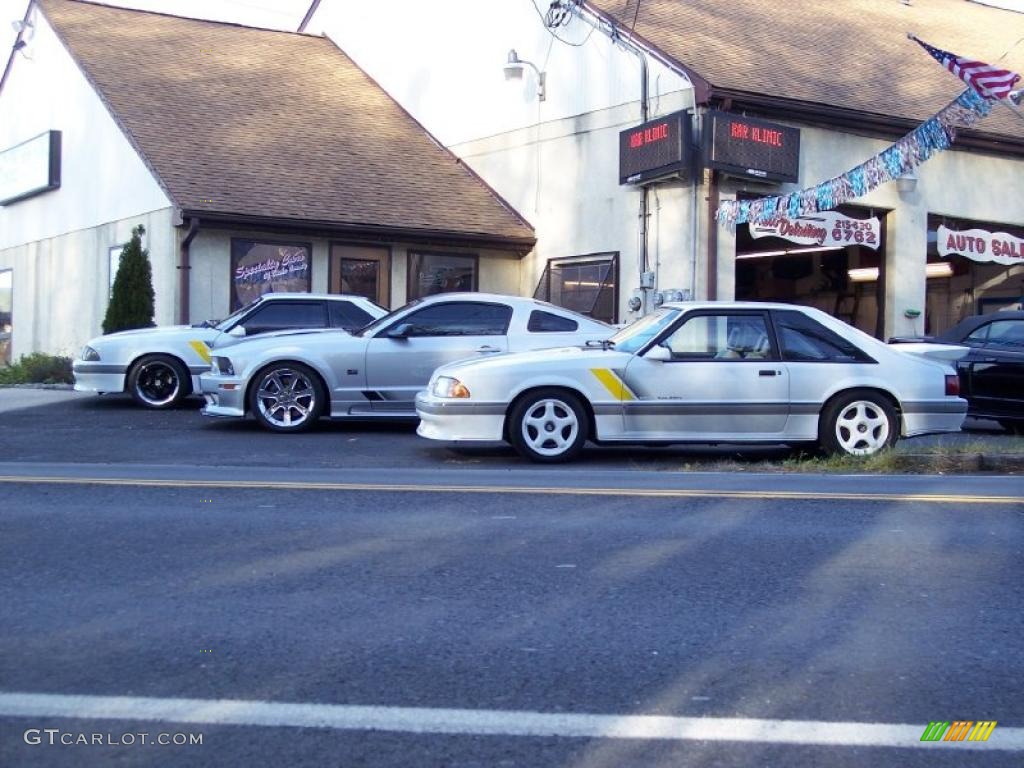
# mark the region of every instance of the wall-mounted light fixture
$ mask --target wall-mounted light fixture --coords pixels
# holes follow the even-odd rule
[[[905,175],[898,177],[896,180],[898,192],[902,194],[908,194],[913,192],[916,188],[917,182],[917,178],[913,171],[908,171]]]
[[[517,53],[514,49],[510,49],[508,53],[507,61],[504,67],[505,80],[521,80],[523,76],[523,71],[525,66],[531,67],[537,75],[537,93],[538,101],[544,101],[546,97],[546,73],[539,70],[537,66],[531,62],[519,58]]]

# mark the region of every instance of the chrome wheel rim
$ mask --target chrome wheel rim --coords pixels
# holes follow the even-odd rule
[[[174,401],[181,389],[181,382],[177,372],[172,365],[164,362],[157,361],[143,364],[139,369],[135,379],[135,391],[138,397],[149,405],[154,406],[166,405]]]
[[[875,454],[887,445],[891,427],[889,419],[884,411],[877,403],[870,401],[855,401],[844,407],[837,417],[835,427],[835,433],[838,444],[847,454],[864,456]]]
[[[262,417],[269,423],[277,427],[292,428],[304,424],[310,417],[316,406],[316,390],[310,378],[301,372],[290,368],[281,368],[271,372],[262,378],[257,391],[257,404]]]
[[[579,421],[574,410],[561,400],[548,398],[536,402],[528,408],[522,419],[520,428],[524,442],[531,450],[540,455],[551,457],[563,454],[573,445],[579,434],[580,428]]]

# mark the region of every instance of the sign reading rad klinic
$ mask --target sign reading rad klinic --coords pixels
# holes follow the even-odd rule
[[[721,170],[735,176],[765,180],[796,182],[799,174],[800,130],[792,127],[718,111],[711,111],[706,114],[703,133],[705,161],[707,167]]]
[[[61,131],[49,131],[0,152],[0,206],[4,206],[59,187],[61,182]]]
[[[688,170],[692,164],[690,116],[685,112],[677,112],[642,124],[619,133],[619,184],[640,183]]]
[[[979,229],[956,231],[940,225],[937,231],[937,250],[940,255],[959,254],[978,262],[990,262],[1008,266],[1024,264],[1024,240],[1004,232],[991,232]]]
[[[752,239],[772,236],[782,238],[798,244],[834,246],[859,245],[877,250],[880,243],[880,222],[879,218],[855,219],[833,211],[826,211],[793,219],[779,217],[763,223],[750,224],[749,229]]]

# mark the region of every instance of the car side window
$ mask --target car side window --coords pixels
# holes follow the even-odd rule
[[[1024,351],[1024,321],[998,320],[988,324],[988,337],[985,345],[987,349],[1014,351]]]
[[[874,362],[872,358],[842,336],[800,312],[794,311],[776,311],[773,316],[783,359],[787,361],[806,362]]]
[[[992,323],[987,323],[978,327],[964,338],[964,343],[973,346],[983,346],[987,340]]]
[[[373,320],[373,316],[360,307],[349,301],[328,301],[331,326],[351,331],[365,326]]]
[[[327,317],[323,301],[265,301],[249,316],[240,323],[248,336],[277,330],[317,328],[327,327]]]
[[[411,313],[398,321],[395,325],[410,324],[409,337],[466,336],[487,336],[506,335],[514,311],[509,305],[472,302],[450,302],[430,305]]]
[[[552,313],[540,310],[533,310],[529,317],[527,328],[528,332],[574,332],[578,330],[578,322],[570,318],[566,318]]]
[[[708,314],[692,316],[660,343],[671,351],[673,360],[763,360],[772,358],[771,343],[764,317],[760,315]]]

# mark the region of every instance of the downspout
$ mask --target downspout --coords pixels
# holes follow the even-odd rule
[[[707,246],[707,281],[706,300],[717,300],[717,279],[718,259],[717,255],[718,241],[718,235],[716,215],[719,203],[718,172],[713,169],[708,169],[708,223]]]
[[[179,324],[185,325],[190,323],[190,245],[199,231],[200,221],[197,217],[190,217],[188,230],[180,245],[180,258],[178,267],[179,273]]]
[[[641,276],[639,284],[643,285],[643,273],[649,272],[649,247],[648,242],[649,236],[648,225],[649,185],[643,184],[640,211],[640,229],[641,239],[640,268]],[[646,122],[649,118],[649,111],[648,104],[649,100],[648,85],[649,76],[646,56],[642,51],[631,46],[630,49],[638,56],[641,66],[641,123]],[[642,311],[646,314],[648,310],[648,297],[650,293],[650,289],[643,289],[643,304]]]

